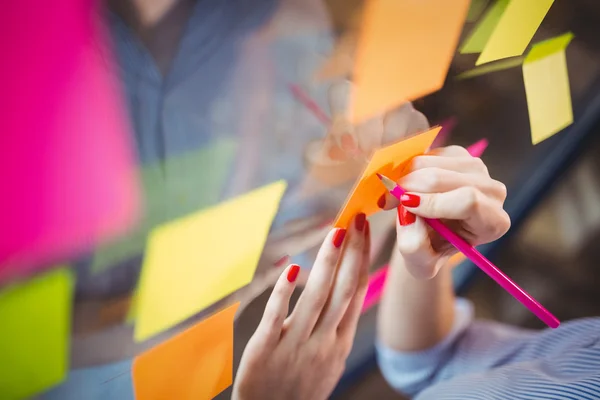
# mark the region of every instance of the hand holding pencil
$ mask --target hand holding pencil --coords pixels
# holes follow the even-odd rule
[[[402,178],[398,185],[384,176],[379,175],[389,192],[380,199],[379,206],[387,210],[398,206],[398,246],[409,272],[417,279],[429,279],[434,277],[450,256],[459,250],[550,327],[555,328],[560,324],[556,318],[473,247],[477,245],[492,242],[507,232],[510,226],[510,219],[502,207],[506,197],[506,189],[503,184],[491,178],[483,162],[469,154],[466,149],[456,146],[435,150],[427,155],[414,158],[409,167],[409,173]]]

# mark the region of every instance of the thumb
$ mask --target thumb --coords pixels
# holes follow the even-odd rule
[[[431,279],[438,273],[438,269],[439,254],[432,249],[428,228],[422,218],[416,216],[401,205],[398,207],[397,234],[397,247],[404,260],[406,268],[413,277],[417,279]]]
[[[358,150],[358,142],[354,128],[350,120],[348,102],[350,96],[351,86],[351,82],[344,80],[330,86],[328,94],[328,98],[331,115],[331,124],[329,130],[328,135],[334,142],[337,146],[346,152],[353,152]]]
[[[349,109],[348,104],[352,87],[352,83],[346,79],[335,82],[329,88],[327,97],[331,115],[333,117],[340,116],[344,116],[349,117],[348,112]]]
[[[377,114],[376,116],[365,121],[356,126],[355,130],[360,150],[366,155],[370,155],[375,150],[381,147],[383,134],[383,116]]]

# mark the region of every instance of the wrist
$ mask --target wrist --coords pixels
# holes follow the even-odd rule
[[[398,251],[391,260],[384,294],[379,311],[379,339],[389,347],[398,351],[418,351],[429,348],[440,342],[450,332],[454,319],[454,304],[455,298],[453,290],[451,268],[442,268],[433,278],[424,280],[416,278],[408,271],[401,255]]]

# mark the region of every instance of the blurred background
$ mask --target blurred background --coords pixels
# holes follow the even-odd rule
[[[571,31],[576,37],[566,50],[575,124],[537,146],[532,146],[522,70],[518,67],[459,81],[455,76],[474,67],[477,55],[455,55],[443,89],[391,112],[403,122],[384,131],[380,119],[357,128],[348,128],[348,102],[354,46],[363,3],[357,0],[108,0],[80,10],[91,34],[82,46],[96,54],[118,85],[118,93],[127,122],[127,144],[133,155],[131,178],[139,187],[138,222],[123,220],[120,227],[103,236],[89,231],[75,248],[32,262],[25,272],[0,274],[0,291],[59,265],[66,265],[76,275],[68,361],[71,379],[37,396],[42,399],[133,399],[129,374],[132,358],[231,303],[242,302],[235,323],[235,367],[263,312],[276,272],[275,264],[283,257],[304,267],[300,281],[304,282],[320,243],[365,164],[364,157],[377,148],[424,130],[430,125],[452,122],[443,144],[469,145],[485,137],[490,143],[483,157],[493,177],[507,184],[509,196],[506,206],[514,224],[507,237],[482,249],[504,271],[563,321],[599,314],[600,250],[595,244],[600,234],[600,5],[596,0],[556,0],[535,36],[532,43]],[[139,344],[133,340],[133,326],[127,321],[143,262],[148,235],[155,228],[281,179],[289,182],[252,283],[161,334]],[[335,399],[402,398],[388,387],[377,370],[374,358],[375,306],[364,313],[345,375],[334,395]],[[521,326],[541,329],[543,324],[471,264],[466,261],[456,268],[456,290],[474,301],[477,316]],[[394,242],[394,212],[371,217],[374,235],[373,272],[386,264]],[[116,155],[97,156],[106,171],[118,164]],[[88,90],[79,99],[91,109],[98,97]],[[81,147],[94,157],[102,153],[89,142]],[[40,53],[40,60],[59,57],[47,50]],[[12,265],[21,255],[1,260],[0,265]],[[9,16],[27,19],[29,14],[21,10]],[[466,22],[463,38],[475,24]],[[106,376],[100,385],[89,377]],[[217,397],[230,398],[230,388]],[[43,7],[33,13],[41,19]],[[350,143],[340,139],[348,132]],[[102,179],[103,169],[93,178]],[[3,46],[10,46],[5,35]]]

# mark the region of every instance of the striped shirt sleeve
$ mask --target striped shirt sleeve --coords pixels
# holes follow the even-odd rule
[[[449,335],[434,347],[422,351],[408,352],[395,351],[379,342],[376,345],[378,363],[384,377],[393,388],[408,395],[412,395],[437,382],[448,379],[461,374],[493,367],[503,363],[510,362],[512,355],[519,351],[525,341],[537,332],[525,330],[489,322],[473,322],[473,307],[469,301],[462,299],[457,299],[455,306],[455,320]]]

